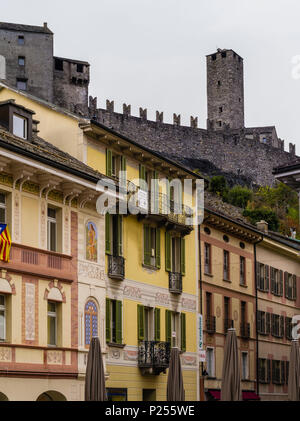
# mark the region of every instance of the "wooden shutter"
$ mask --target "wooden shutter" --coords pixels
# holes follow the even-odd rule
[[[281,364],[280,377],[280,382],[281,384],[285,384],[285,361],[281,361],[281,362],[280,366]]]
[[[185,248],[185,239],[183,238],[181,238],[181,269],[181,273],[184,277],[186,273],[186,265]]]
[[[284,316],[280,316],[280,329],[279,336],[282,337],[284,336]]]
[[[111,300],[107,298],[106,301],[106,342],[110,342],[111,340]]]
[[[281,269],[279,272],[279,295],[282,296],[283,296],[283,272]]]
[[[276,384],[276,367],[275,360],[272,360],[272,383],[275,384]]]
[[[144,225],[144,264],[146,265],[150,265],[151,263],[151,247],[150,240],[151,242],[150,233],[150,226],[148,225]]]
[[[293,275],[292,279],[293,281],[293,290],[292,299],[296,300],[297,298],[297,279],[296,275]]]
[[[284,274],[284,288],[285,292],[284,294],[285,298],[288,298],[288,272],[285,271]]]
[[[270,383],[271,381],[271,360],[269,359],[267,359],[267,380],[266,378],[267,383]]]
[[[112,176],[112,151],[108,149],[106,151],[106,175],[110,177]]]
[[[257,313],[257,331],[260,333],[262,333],[262,325],[261,327],[262,319],[262,313],[263,312],[259,311]]]
[[[122,344],[122,302],[120,301],[116,301],[116,343],[118,344]]]
[[[181,313],[181,351],[186,352],[186,315],[185,313]]]
[[[172,343],[172,339],[171,324],[172,312],[170,310],[166,310],[165,317],[165,324],[166,338],[166,342],[170,343],[170,346]]]
[[[111,251],[111,217],[109,213],[106,213],[105,216],[105,250],[106,254],[112,254]]]
[[[272,267],[270,267],[271,283],[271,292],[274,293],[275,289],[275,277],[274,268]]]
[[[161,241],[160,230],[158,227],[156,230],[156,266],[159,270],[161,267]]]
[[[156,215],[157,214],[159,213],[159,179],[158,172],[155,171],[154,174],[154,184],[152,192],[152,202],[153,204],[152,209]]]
[[[160,310],[161,309],[157,308],[155,310],[155,341],[160,341]]]
[[[270,273],[270,267],[267,265],[265,265],[265,277],[264,290],[267,292],[269,292],[270,287],[269,285],[270,281],[269,283]]]
[[[169,232],[166,232],[165,235],[165,267],[166,271],[171,272],[172,268],[171,267],[171,236]]]
[[[123,254],[123,217],[120,215],[119,214],[117,219],[118,221],[118,256],[122,256]]]
[[[267,312],[266,315],[266,334],[270,334],[271,332],[271,314]]]
[[[137,312],[138,330],[138,339],[139,341],[143,341],[145,336],[144,327],[144,306],[140,305],[138,305],[137,308]]]
[[[256,262],[256,285],[257,289],[260,289],[260,263],[258,262]]]
[[[285,383],[288,384],[289,372],[289,361],[286,361],[286,372],[285,379]]]
[[[127,166],[126,157],[122,156],[121,157],[121,163],[120,168],[122,172],[126,172],[127,170]],[[126,184],[127,178],[126,174],[122,174],[122,175],[120,179],[121,182],[124,187]]]

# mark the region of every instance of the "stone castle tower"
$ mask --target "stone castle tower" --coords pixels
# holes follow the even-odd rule
[[[46,22],[43,26],[22,25],[20,24],[0,22],[0,55],[2,66],[2,77],[13,87],[27,92],[40,98],[68,109],[69,111],[84,115],[88,115],[88,87],[90,79],[90,66],[88,62],[56,57],[53,54],[53,33],[48,27]],[[3,61],[5,67],[3,70]]]
[[[244,87],[243,64],[243,59],[232,50],[223,49],[225,50],[218,49],[216,53],[207,56],[207,90],[208,112],[208,121],[207,128],[213,130],[236,129],[244,128]]]

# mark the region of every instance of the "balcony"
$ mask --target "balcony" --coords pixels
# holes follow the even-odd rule
[[[123,257],[119,256],[109,256],[108,259],[108,275],[110,278],[119,280],[123,280],[125,276],[125,260]]]
[[[63,280],[71,282],[75,280],[76,276],[76,272],[72,256],[31,247],[19,244],[13,243],[11,248],[10,257],[10,262],[8,263],[1,262],[1,269],[5,269],[13,272],[34,275],[49,279],[50,278]]]
[[[216,332],[216,317],[214,316],[207,316],[206,321],[206,331],[211,334],[212,334]]]
[[[245,339],[249,339],[250,337],[250,323],[242,323],[240,327],[240,334],[241,338]]]
[[[171,293],[178,294],[182,294],[182,274],[174,272],[169,272],[169,290]]]
[[[188,223],[187,219],[193,216],[193,210],[192,208],[181,203],[178,203],[169,199],[168,195],[159,192],[156,197],[150,192],[145,192],[129,181],[131,191],[134,187],[136,190],[139,203],[139,208],[141,212],[138,218],[142,218],[145,213],[153,220],[164,224],[168,224],[173,226],[180,231],[192,231],[192,226]]]
[[[225,318],[224,321],[224,333],[227,334],[228,329],[233,328],[234,326],[234,321],[231,319]]]
[[[138,365],[142,370],[144,374],[151,374],[158,375],[162,372],[166,373],[165,372],[169,366],[170,358],[170,344],[167,342],[147,341],[143,341],[139,343],[138,356]]]

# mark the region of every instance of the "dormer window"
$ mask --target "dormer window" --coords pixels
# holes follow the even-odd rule
[[[17,114],[13,114],[13,134],[24,139],[27,139],[28,137],[28,119]]]

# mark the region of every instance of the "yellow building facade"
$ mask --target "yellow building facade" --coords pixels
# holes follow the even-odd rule
[[[173,208],[168,216],[164,213],[165,201],[170,199],[174,208],[174,189],[169,187],[166,180],[181,179],[191,179],[195,190],[196,175],[123,137],[105,127],[74,115],[2,84],[0,92],[0,101],[13,99],[19,104],[35,111],[40,136],[70,155],[119,184],[118,170],[126,170],[126,189],[137,186],[139,200],[146,197],[138,180],[156,180],[153,188],[158,194],[158,211],[145,215],[99,215],[93,207],[96,195],[86,193],[78,215],[78,331],[76,335],[78,354],[79,387],[76,391],[76,399],[83,399],[83,385],[88,349],[87,330],[99,335],[106,368],[108,396],[110,400],[165,400],[169,351],[172,346],[180,347],[186,400],[197,400],[199,393],[199,370],[197,340],[198,290],[198,260],[197,227],[188,225],[189,208],[194,204],[191,192],[183,195],[182,214],[176,215]],[[96,256],[92,246],[88,245],[87,238],[92,245],[95,229],[98,234],[98,246]],[[24,224],[28,217],[24,214],[23,223],[29,238],[38,236]],[[85,193],[74,191],[74,199]],[[93,319],[97,326],[93,332]]]

